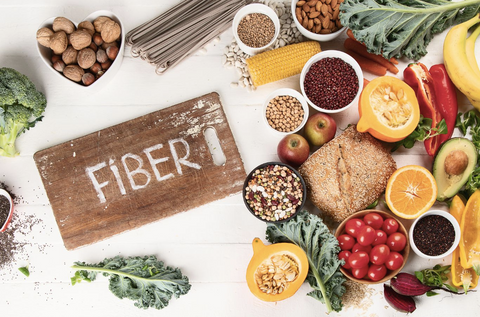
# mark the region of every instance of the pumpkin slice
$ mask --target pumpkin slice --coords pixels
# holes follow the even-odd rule
[[[382,76],[374,79],[363,89],[359,102],[359,112],[360,118],[356,128],[360,132],[368,132],[377,139],[388,142],[396,142],[405,138],[414,131],[419,122],[420,112],[418,101],[412,88],[400,79],[389,76]]]
[[[266,246],[259,238],[255,238],[252,243],[254,253],[247,269],[246,278],[249,289],[259,299],[270,302],[280,301],[290,297],[296,293],[305,280],[309,268],[308,259],[304,251],[299,247],[294,244],[288,243],[279,243]]]

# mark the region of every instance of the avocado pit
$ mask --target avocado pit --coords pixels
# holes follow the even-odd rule
[[[454,175],[456,176],[461,174],[464,172],[468,165],[468,157],[466,153],[462,150],[454,150],[447,155],[445,159],[444,168],[446,173],[450,175]]]

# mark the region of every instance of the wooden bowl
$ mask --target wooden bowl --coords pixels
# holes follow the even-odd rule
[[[384,278],[378,281],[373,281],[366,278],[360,279],[353,277],[349,270],[342,268],[340,269],[343,274],[348,278],[356,282],[363,284],[378,284],[383,283],[389,280],[393,277],[397,275],[403,268],[407,261],[409,255],[410,249],[409,235],[406,229],[402,223],[398,218],[387,212],[373,209],[356,212],[347,218],[342,222],[340,224],[336,230],[335,235],[338,238],[341,234],[345,233],[345,225],[348,220],[358,218],[362,219],[367,214],[374,212],[379,214],[385,219],[391,218],[395,219],[399,223],[399,227],[397,231],[405,235],[406,239],[406,244],[404,249],[402,252],[398,252],[403,256],[404,261],[400,268],[396,270],[392,271],[387,269],[387,273]]]

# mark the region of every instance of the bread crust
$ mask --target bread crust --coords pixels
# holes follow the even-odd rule
[[[341,134],[323,146],[309,157],[299,169],[306,183],[308,197],[316,207],[336,221],[341,222],[350,215],[365,208],[378,199],[385,189],[389,178],[397,168],[395,161],[389,152],[375,139],[368,133],[357,132],[356,125],[352,125]]]

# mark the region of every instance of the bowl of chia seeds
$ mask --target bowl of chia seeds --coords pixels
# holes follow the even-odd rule
[[[266,222],[278,223],[287,221],[303,208],[306,200],[306,188],[304,180],[300,174],[295,169],[288,165],[280,162],[268,162],[260,165],[255,168],[250,172],[245,180],[243,190],[243,199],[247,208],[256,218]]]
[[[280,22],[278,17],[274,10],[264,4],[250,4],[244,7],[237,12],[233,20],[232,28],[234,37],[240,49],[245,53],[249,55],[254,55],[262,52],[272,47],[278,37],[280,30]]]
[[[5,190],[0,188],[0,232],[4,232],[7,228],[9,223],[10,223],[13,213],[13,201],[11,195]]]
[[[414,221],[409,231],[409,239],[412,250],[420,257],[428,259],[441,259],[451,254],[459,244],[461,234],[460,227],[456,219],[449,212],[438,210],[430,210],[423,214]]]

